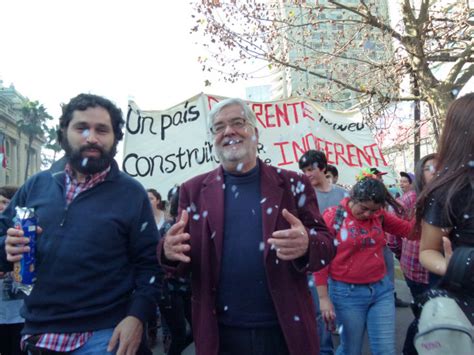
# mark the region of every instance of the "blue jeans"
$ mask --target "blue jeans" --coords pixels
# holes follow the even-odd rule
[[[343,327],[340,336],[341,343],[336,352],[337,355],[361,355],[365,329],[367,329],[371,353],[374,355],[395,355],[395,320],[394,287],[387,274],[383,279],[377,282],[369,284],[350,284],[329,279],[329,290],[330,296],[335,308],[336,316],[338,323]]]
[[[312,295],[313,300],[315,307],[317,319],[317,325],[318,333],[320,344],[320,355],[334,355],[334,347],[331,334],[327,329],[320,310],[319,299],[316,286],[314,282],[314,278],[313,275],[308,275],[308,285]]]
[[[83,346],[69,354],[74,355],[86,355],[111,354],[115,354],[118,347],[111,352],[107,352],[107,347],[112,336],[114,328],[108,328],[110,329],[105,329],[94,331],[92,336]]]

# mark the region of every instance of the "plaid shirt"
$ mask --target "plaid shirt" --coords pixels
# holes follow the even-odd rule
[[[404,236],[387,235],[388,243],[389,246],[395,254],[400,260],[400,266],[406,278],[419,283],[428,284],[428,279],[429,277],[428,272],[420,263],[419,258],[420,240],[409,240],[405,238],[401,238]],[[416,193],[412,190],[402,195],[402,196],[396,200],[404,207],[404,211],[401,216],[403,219],[408,220],[412,219],[414,214],[416,203]]]
[[[93,332],[83,332],[81,333],[49,333],[41,334],[36,342],[36,347],[59,352],[67,352],[76,350],[85,344],[93,334]],[[104,181],[107,175],[110,170],[110,166],[102,172],[86,176],[85,182],[79,182],[75,177],[72,169],[68,163],[65,168],[66,202],[68,205],[81,193],[95,186]],[[21,340],[22,346],[24,349],[25,341],[33,335],[24,335]]]

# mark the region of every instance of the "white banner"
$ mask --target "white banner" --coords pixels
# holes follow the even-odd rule
[[[286,100],[260,103],[256,102],[247,102],[256,114],[259,134],[258,154],[262,160],[274,166],[292,170],[299,171],[298,160],[305,151],[313,149],[324,151],[330,164],[335,165],[339,171],[339,184],[354,184],[356,175],[364,167],[376,167],[381,171],[389,172],[388,178],[394,178],[393,173],[387,164],[369,129],[363,122],[359,111],[341,112],[327,110],[304,98],[293,98]],[[124,147],[123,170],[138,180],[147,188],[154,188],[161,192],[166,200],[166,194],[175,184],[179,184],[196,175],[209,171],[218,165],[218,161],[214,153],[213,138],[208,129],[208,113],[213,104],[225,98],[204,94],[200,94],[169,109],[161,111],[142,111],[134,102],[130,102],[126,122],[126,130]]]

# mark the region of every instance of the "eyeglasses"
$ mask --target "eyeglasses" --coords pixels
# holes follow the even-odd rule
[[[232,128],[232,129],[239,130],[246,126],[248,122],[245,118],[235,118],[226,123],[224,122],[218,122],[214,124],[210,127],[210,131],[215,135],[222,133],[223,133],[228,126]]]

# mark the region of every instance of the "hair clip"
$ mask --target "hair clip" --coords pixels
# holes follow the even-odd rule
[[[377,179],[377,175],[373,173],[372,172],[370,168],[365,168],[361,170],[357,176],[356,174],[356,179],[358,182],[362,181],[366,179]]]

